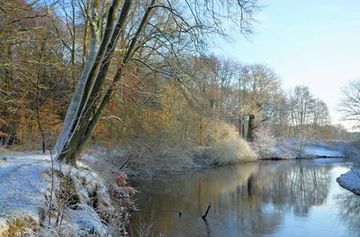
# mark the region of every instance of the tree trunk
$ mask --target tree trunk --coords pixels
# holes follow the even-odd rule
[[[254,135],[255,123],[254,124],[255,120],[255,116],[253,114],[249,114],[248,127],[247,137],[247,141],[252,142],[254,141]]]
[[[89,140],[92,131],[105,105],[109,99],[111,88],[104,94],[102,88],[115,46],[118,40],[119,33],[124,27],[130,8],[131,0],[125,0],[120,14],[116,17],[116,13],[119,7],[120,0],[114,0],[108,11],[105,30],[100,44],[98,48],[96,46],[96,39],[92,39],[88,59],[84,66],[76,87],[70,104],[66,114],[62,131],[58,137],[54,150],[54,154],[57,159],[65,161],[67,163],[75,164],[76,158],[84,144]]]
[[[244,136],[242,134],[242,118],[240,114],[238,117],[238,132],[240,137]]]
[[[106,22],[101,42],[98,49],[96,47],[96,34],[92,37],[88,59],[84,66],[68,109],[65,118],[63,129],[58,138],[54,149],[54,153],[56,158],[71,164],[76,164],[76,158],[85,144],[89,139],[104,108],[111,98],[115,85],[121,78],[123,73],[123,69],[131,58],[136,46],[137,40],[147,24],[155,4],[155,0],[153,0],[145,12],[136,32],[131,40],[124,56],[121,64],[114,77],[110,86],[105,91],[103,86],[114,49],[127,21],[132,0],[125,0],[120,12],[116,17],[116,15],[120,7],[120,0],[114,0],[108,10]]]

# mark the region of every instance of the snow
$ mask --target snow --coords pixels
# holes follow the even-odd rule
[[[326,141],[316,140],[304,140],[296,138],[281,138],[276,141],[273,155],[271,154],[272,158],[288,159],[303,158],[341,158],[345,156],[343,151],[346,144],[343,142]]]
[[[316,146],[307,146],[309,147],[305,147],[304,152],[307,155],[315,157],[342,157],[344,156],[342,152],[341,151],[333,150],[328,148]]]
[[[346,173],[341,175],[337,178],[337,183],[338,181],[339,185],[348,190],[358,195],[360,195],[360,170],[359,168],[355,168],[353,169],[352,169]]]
[[[105,217],[114,211],[114,209],[111,204],[111,199],[107,188],[104,184],[99,176],[85,165],[85,164],[78,162],[80,169],[73,169],[65,173],[69,173],[74,185],[81,203],[89,203],[93,202],[93,196],[95,193],[96,199],[96,203],[98,211]]]
[[[27,223],[30,218],[37,228],[41,227],[40,233],[28,236],[50,236],[45,233],[51,232],[51,236],[59,236],[54,232],[55,217],[52,221],[52,226],[48,226],[48,217],[44,218],[44,212],[48,215],[51,185],[51,160],[49,155],[34,154],[26,153],[0,155],[0,236],[7,232],[9,221],[16,219],[26,220]],[[79,202],[65,207],[63,221],[61,226],[57,226],[58,233],[70,233],[74,236],[87,236],[91,233],[97,236],[110,236],[107,232],[107,226],[103,223],[102,219],[110,216],[114,209],[111,204],[109,193],[101,178],[93,171],[81,163],[77,168],[62,164],[60,168],[59,163],[55,163],[54,188],[52,203],[55,209],[52,215],[56,216],[56,207],[60,206],[62,200],[57,200],[55,193],[61,193],[61,178],[68,177],[71,181],[75,190],[75,194]],[[95,209],[93,202],[96,202],[96,211]]]
[[[108,234],[108,230],[107,226],[102,223],[101,220],[95,210],[87,205],[82,204],[78,204],[75,210],[71,209],[67,212],[67,215],[69,219],[69,223],[75,227],[73,233],[77,233],[78,236],[86,236],[90,233],[97,236],[110,236],[110,234]]]
[[[18,156],[20,155],[13,155],[11,156],[2,156],[0,164],[0,222],[4,228],[7,219],[10,217],[21,217],[25,216],[30,217],[37,222],[39,222],[38,214],[38,208],[43,207],[44,199],[43,191],[46,189],[47,185],[41,178],[42,172],[47,166],[48,161],[46,156],[36,155]]]

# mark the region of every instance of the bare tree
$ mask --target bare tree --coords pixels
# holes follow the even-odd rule
[[[310,92],[309,88],[305,86],[296,86],[292,92],[290,93],[289,104],[290,102],[291,120],[291,126],[293,130],[295,136],[300,136],[301,132],[306,130],[305,125],[309,123],[309,120],[311,120],[311,112],[313,108],[314,104],[314,100],[313,96]]]
[[[259,124],[260,123],[269,119],[264,112],[266,106],[274,99],[278,97],[280,87],[278,77],[271,69],[263,65],[247,65],[242,67],[239,82],[239,103],[241,103],[241,109],[239,115],[239,125],[243,129],[239,129],[244,137],[246,137],[248,141],[253,141],[254,131]],[[247,132],[245,136],[245,128],[247,121]]]
[[[31,1],[18,0],[14,1],[6,0],[1,3],[2,10],[0,12],[0,88],[0,117],[2,121],[0,124],[0,131],[7,137],[2,139],[4,145],[12,145],[14,141],[21,142],[26,139],[36,141],[41,137],[43,150],[45,146],[45,135],[51,134],[53,130],[50,125],[50,119],[52,127],[56,127],[56,123],[60,120],[57,115],[58,111],[62,109],[60,105],[55,103],[56,97],[59,93],[54,90],[55,87],[60,88],[61,84],[59,80],[64,70],[61,59],[63,55],[59,54],[58,41],[52,31],[51,27],[48,23],[50,16],[49,7],[43,4],[41,0]],[[50,107],[55,107],[50,114]],[[43,116],[46,112],[48,116]],[[64,98],[64,95],[58,97]]]
[[[315,99],[312,114],[312,118],[313,134],[316,134],[320,126],[326,126],[329,122],[329,111],[326,103],[322,101],[319,99]]]
[[[355,122],[356,123],[356,127],[360,126],[360,80],[356,80],[348,83],[348,84],[343,90],[343,97],[340,103],[339,111],[343,114],[344,119]]]
[[[310,134],[315,135],[320,127],[321,126],[327,126],[329,119],[329,113],[327,105],[321,100],[313,96],[309,88],[304,86],[296,86],[291,94],[290,92],[289,101],[291,121],[291,127],[295,136],[302,137],[304,136],[304,131],[308,137]]]

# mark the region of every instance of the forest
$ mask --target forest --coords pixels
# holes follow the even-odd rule
[[[324,139],[345,138],[349,136],[343,128],[331,125],[327,104],[314,96],[308,87],[301,85],[297,86],[290,91],[284,91],[281,86],[281,80],[274,70],[266,65],[257,64],[251,65],[230,59],[222,58],[206,53],[206,44],[211,43],[195,25],[190,25],[191,19],[187,21],[173,11],[164,16],[162,8],[154,12],[148,27],[139,37],[136,48],[126,63],[122,62],[125,52],[133,40],[135,28],[140,19],[139,14],[144,10],[142,4],[132,5],[127,32],[123,32],[115,49],[104,81],[104,87],[110,87],[112,96],[105,107],[91,136],[91,143],[99,143],[109,146],[135,146],[140,143],[152,147],[166,143],[173,146],[211,146],[211,137],[215,137],[227,125],[235,128],[239,136],[248,141],[253,142],[258,134],[264,132],[275,137],[307,137]],[[2,144],[6,146],[16,145],[21,149],[52,149],[65,119],[66,112],[79,77],[90,55],[91,40],[101,37],[92,34],[101,34],[105,15],[103,6],[99,2],[96,8],[90,5],[90,1],[61,1],[45,4],[41,1],[30,2],[17,0],[4,2],[1,7],[1,74],[1,95],[0,132]],[[252,28],[251,15],[256,7],[247,3],[244,22],[240,29],[247,35]],[[120,69],[123,71],[121,80],[112,84],[113,78]]]

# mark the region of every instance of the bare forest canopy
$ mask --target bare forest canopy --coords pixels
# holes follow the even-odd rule
[[[307,87],[299,86],[287,93],[282,90],[279,78],[270,67],[258,64],[249,65],[207,54],[207,44],[211,38],[225,36],[224,25],[235,24],[244,35],[250,35],[254,26],[254,16],[259,9],[256,0],[229,1],[203,0],[168,1],[158,0],[117,1],[95,0],[57,0],[50,1],[0,0],[0,142],[4,145],[16,144],[37,149],[53,147],[62,128],[72,96],[76,94],[82,79],[94,80],[83,110],[72,125],[74,130],[82,127],[78,120],[83,117],[89,124],[84,125],[85,130],[95,122],[94,130],[89,129],[91,141],[107,145],[128,145],[145,144],[152,147],[164,143],[176,146],[208,146],[224,124],[234,126],[238,134],[249,141],[256,139],[256,132],[266,130],[276,136],[307,137],[328,139],[347,138],[348,134],[343,128],[330,125],[327,105],[315,97]],[[101,50],[104,44],[104,55],[98,63],[94,55]],[[86,134],[79,134],[79,140],[84,140]],[[80,148],[84,144],[77,144],[75,148]],[[109,42],[105,43],[108,36]]]

